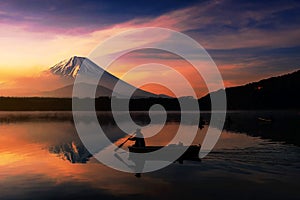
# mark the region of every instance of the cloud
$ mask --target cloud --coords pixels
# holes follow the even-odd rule
[[[6,82],[0,84],[0,96],[40,96],[42,92],[54,90],[61,87],[72,84],[73,82],[72,80],[66,79],[56,75],[52,75],[52,74],[46,71],[45,72],[38,74],[40,75],[32,76],[25,76],[16,78]]]
[[[148,17],[155,17],[171,11],[195,4],[198,0],[184,1],[180,1],[166,0],[155,5],[152,0],[147,0],[130,3],[121,0],[109,1],[76,0],[50,1],[43,2],[36,0],[30,0],[26,1],[18,0],[11,0],[9,1],[5,1],[0,4],[0,22],[6,21],[11,24],[27,24],[28,31],[37,31],[46,30],[53,33],[57,31],[61,32],[68,31],[72,34],[76,33],[76,29],[81,34],[86,33],[107,27],[113,24],[120,24],[137,18]]]
[[[157,26],[169,28],[184,32],[193,37],[206,48],[213,49],[227,49],[251,47],[286,47],[297,44],[300,45],[299,34],[300,36],[300,24],[299,13],[294,10],[299,10],[300,4],[292,3],[286,3],[280,4],[276,3],[262,4],[251,4],[228,1],[216,2],[218,1],[210,1],[186,8],[167,13],[151,20],[144,19],[132,20],[126,24],[133,26]],[[288,12],[291,16],[286,16]]]
[[[135,5],[128,5],[118,1],[110,4],[106,2],[97,3],[78,1],[70,6],[68,1],[58,1],[62,3],[42,3],[34,0],[35,4],[16,1],[0,2],[0,42],[2,46],[0,54],[4,58],[0,60],[0,81],[2,82],[10,76],[14,78],[22,76],[28,76],[50,67],[60,61],[74,55],[86,56],[102,41],[117,33],[139,27],[155,26],[168,28],[183,32],[192,37],[207,49],[219,67],[227,85],[241,84],[276,74],[287,72],[299,68],[299,58],[298,54],[300,45],[300,3],[296,1],[246,2],[224,0],[226,1],[210,1],[183,3],[172,2],[168,8],[166,1],[160,8],[148,2]],[[141,53],[132,57],[132,63],[139,63],[138,58],[145,61],[151,58],[157,61],[167,60],[171,64],[178,61],[164,54],[158,56],[148,51],[148,55]],[[131,65],[127,62],[119,67],[119,74]],[[165,39],[157,36],[152,38],[155,42]],[[112,46],[106,53],[114,54]]]

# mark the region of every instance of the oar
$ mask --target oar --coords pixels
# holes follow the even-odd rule
[[[130,139],[136,134],[134,133],[121,144],[116,148],[113,150],[116,151],[120,148]]]

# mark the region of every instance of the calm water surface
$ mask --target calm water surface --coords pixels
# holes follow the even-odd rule
[[[212,152],[200,162],[185,160],[183,164],[175,163],[159,171],[143,174],[141,178],[136,178],[134,174],[119,172],[103,165],[93,158],[81,143],[74,126],[70,112],[0,112],[0,200],[13,199],[184,199],[294,199],[299,199],[300,193],[299,181],[300,175],[299,120],[300,112],[283,111],[279,112],[228,112],[230,117],[226,123],[220,139]],[[166,124],[159,134],[146,139],[147,145],[166,145],[175,135],[179,125],[178,113],[172,113]],[[109,114],[100,113],[101,118],[100,122],[109,138],[118,145],[127,137],[111,120]],[[147,124],[149,120],[145,113],[133,113],[133,118],[140,124]],[[193,144],[201,144],[208,125],[204,125],[198,132]],[[155,124],[152,126],[141,130],[146,136],[151,134],[160,124]],[[187,131],[193,126],[199,126],[194,122],[182,122]],[[209,113],[203,113],[204,120],[209,120]]]

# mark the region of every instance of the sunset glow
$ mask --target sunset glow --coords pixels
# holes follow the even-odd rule
[[[298,6],[293,4],[287,4],[281,7],[276,4],[268,5],[268,9],[264,9],[263,5],[252,5],[258,9],[249,12],[247,6],[238,8],[244,12],[235,12],[237,8],[230,2],[210,1],[212,2],[193,3],[153,13],[149,16],[136,14],[125,18],[119,12],[112,21],[108,14],[99,12],[91,5],[91,12],[95,12],[94,18],[82,11],[80,6],[74,8],[75,15],[69,13],[63,14],[59,10],[65,7],[57,5],[48,6],[37,2],[35,6],[42,11],[35,13],[28,5],[6,2],[0,3],[0,56],[0,85],[2,92],[11,88],[12,84],[25,77],[38,77],[42,71],[46,70],[57,63],[72,56],[87,56],[95,47],[106,39],[120,32],[141,27],[161,27],[168,28],[185,33],[201,44],[210,54],[216,63],[224,79],[225,87],[234,86],[244,84],[274,75],[277,75],[292,71],[298,68],[299,57],[295,54],[299,48],[300,23],[293,21],[288,24],[284,23],[288,17],[281,13],[288,12],[293,15]],[[193,74],[185,64],[179,63],[177,59],[158,59],[154,57],[142,55],[142,57],[136,56],[126,60],[126,62],[120,63],[114,68],[113,73],[117,76],[122,74],[122,70],[128,70],[127,66],[136,65],[140,63],[154,62],[158,61],[170,66],[182,66],[179,68],[187,74]],[[143,77],[144,71],[137,75],[133,75],[126,80],[133,84],[138,83],[137,77]],[[203,88],[203,84],[199,82],[194,86]],[[119,5],[113,5],[112,10],[118,9]],[[274,15],[273,20],[269,20],[270,15]],[[228,8],[217,12],[222,7]],[[35,90],[47,89],[39,87]],[[111,50],[107,49],[107,54]]]

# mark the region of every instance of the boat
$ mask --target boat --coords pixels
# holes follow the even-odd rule
[[[180,155],[183,150],[184,152],[176,161],[182,162],[183,160],[200,161],[202,161],[201,160],[198,155],[201,147],[200,145],[182,146],[184,145],[176,145],[170,144],[172,145],[164,146],[149,146],[143,147],[129,146],[128,148],[130,153],[144,153],[143,158],[145,158],[145,160],[157,160],[172,161],[172,158],[170,158],[170,155]],[[149,153],[157,151],[163,148],[164,148],[164,151],[155,156],[152,154],[147,154]],[[135,155],[136,154],[130,154],[129,157],[132,161],[134,159]]]
[[[258,117],[258,121],[259,120],[263,122],[266,122],[271,123],[272,121],[272,119],[262,118],[263,117]]]

